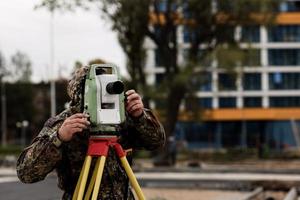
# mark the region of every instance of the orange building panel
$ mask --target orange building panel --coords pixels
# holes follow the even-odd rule
[[[183,121],[193,121],[197,120],[212,121],[229,121],[252,120],[289,120],[293,119],[296,120],[300,120],[300,108],[265,108],[267,109],[259,108],[251,108],[239,109],[233,108],[235,109],[221,109],[205,110],[200,113],[198,119],[196,119],[192,113],[184,112],[181,113],[179,119]]]
[[[202,110],[197,113],[193,112],[180,111],[178,119],[181,121],[240,121],[244,120],[251,121],[264,121],[268,120],[272,121],[281,120],[300,120],[300,108],[244,108],[240,109],[234,108],[224,108],[220,109],[208,109]],[[166,116],[165,115],[166,113],[160,110],[155,110],[154,113],[158,116],[160,120],[165,121]]]
[[[297,24],[297,26],[300,22],[300,12],[295,12],[291,13],[283,13],[279,14],[276,18],[276,23],[279,24]]]
[[[297,24],[297,26],[300,22],[300,12],[289,12],[285,13],[281,13],[276,16],[275,23],[284,25],[285,24],[290,24],[288,25]],[[164,24],[166,23],[165,16],[161,13],[157,14],[153,12],[151,12],[149,13],[150,23],[155,24],[157,23]],[[270,16],[269,15],[265,15],[253,14],[251,17],[259,23],[260,22],[264,21],[268,21]],[[174,15],[172,16],[175,21],[176,24],[182,24],[187,23],[186,19],[185,21],[182,15],[178,13],[174,13]],[[225,22],[229,19],[228,18],[227,16],[223,14],[219,14],[217,17],[221,24],[222,23],[227,23]]]

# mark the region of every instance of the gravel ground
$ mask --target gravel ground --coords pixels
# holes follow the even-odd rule
[[[240,199],[246,195],[249,193],[247,192],[230,191],[210,190],[196,190],[180,189],[158,188],[143,188],[143,191],[145,195],[148,200],[236,200]]]

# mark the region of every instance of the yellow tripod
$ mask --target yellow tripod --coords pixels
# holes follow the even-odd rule
[[[89,200],[92,193],[92,200],[97,200],[98,192],[99,194],[100,185],[104,168],[106,157],[107,157],[109,148],[112,147],[114,148],[121,162],[123,167],[125,170],[131,184],[135,191],[137,196],[138,196],[139,200],[145,200],[144,195],[130,166],[126,158],[126,154],[122,147],[117,141],[117,136],[91,136],[89,140],[89,145],[87,155],[84,162],[73,196],[72,200],[82,200],[84,196],[84,200]],[[88,188],[85,193],[85,188],[91,164],[92,157],[98,157]]]

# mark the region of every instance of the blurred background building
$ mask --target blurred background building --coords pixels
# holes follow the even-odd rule
[[[208,64],[203,77],[206,81],[201,86],[196,94],[203,121],[197,120],[186,120],[185,114],[189,109],[188,101],[180,107],[183,111],[176,126],[176,139],[186,141],[189,148],[210,148],[215,149],[233,147],[262,148],[266,147],[271,150],[280,151],[300,145],[300,70],[300,1],[285,1],[279,6],[280,13],[276,18],[274,26],[267,27],[256,25],[234,27],[232,35],[247,52],[247,58],[240,73],[233,75],[219,69],[217,60],[211,60]],[[149,84],[155,85],[160,83],[164,78],[164,69],[161,65],[161,58],[154,44],[148,39],[146,43],[147,53],[147,80]],[[179,44],[179,62],[184,62],[189,46],[189,37],[188,30],[182,25],[177,33]],[[160,9],[165,9],[163,2]]]

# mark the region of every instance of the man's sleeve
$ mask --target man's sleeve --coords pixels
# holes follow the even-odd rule
[[[49,173],[55,168],[57,164],[62,158],[62,153],[60,147],[55,143],[55,139],[57,139],[57,132],[63,121],[56,118],[58,117],[54,117],[49,119],[45,124],[43,128],[37,137],[33,141],[31,145],[23,150],[18,159],[16,168],[18,177],[22,182],[27,183],[32,183],[43,180],[47,175]]]
[[[128,129],[128,133],[127,133],[129,138],[130,146],[133,146],[135,148],[140,148],[138,149],[144,148],[148,150],[154,150],[159,148],[163,146],[165,142],[165,132],[163,127],[156,117],[149,109],[145,109],[143,114],[140,118],[136,119],[131,117],[128,117],[127,121]]]

